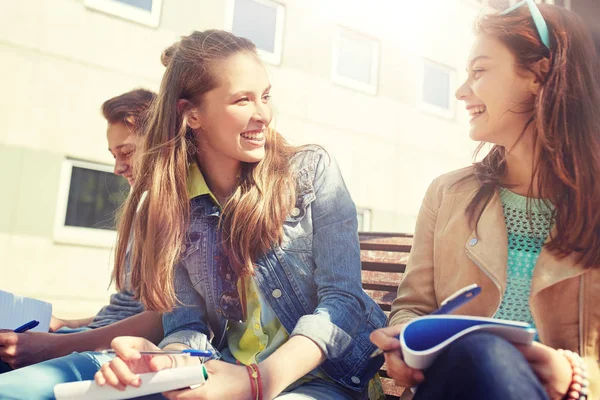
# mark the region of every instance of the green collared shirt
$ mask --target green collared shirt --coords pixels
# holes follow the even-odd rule
[[[191,163],[188,168],[188,175],[187,188],[189,199],[204,195],[209,195],[216,204],[220,206],[218,201],[208,186],[205,179],[198,166],[197,163]]]

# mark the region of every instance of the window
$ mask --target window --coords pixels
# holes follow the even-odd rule
[[[84,4],[88,7],[97,10],[136,22],[153,27],[158,27],[160,20],[161,6],[162,0],[84,0]]]
[[[58,242],[108,247],[112,247],[115,243],[116,235],[115,216],[118,209],[128,196],[129,186],[126,180],[113,174],[111,166],[67,159],[63,161],[54,230],[54,239]]]
[[[370,94],[377,94],[380,44],[378,40],[369,37],[343,28],[338,27],[333,38],[332,71],[332,79],[335,83]]]
[[[455,100],[453,91],[456,85],[455,70],[441,64],[426,60],[424,60],[422,72],[422,83],[419,94],[421,107],[426,110],[440,115],[445,117],[454,118],[454,112]]]
[[[226,29],[238,36],[244,37],[250,39],[257,47],[258,52],[262,59],[269,63],[277,65],[281,64],[283,41],[284,17],[285,9],[283,5],[270,0],[229,0],[228,11],[228,15],[226,19]]]
[[[357,208],[358,226],[358,231],[361,232],[366,232],[371,231],[371,210],[366,208]]]

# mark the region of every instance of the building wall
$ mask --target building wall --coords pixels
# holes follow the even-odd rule
[[[68,317],[91,314],[107,301],[112,267],[112,248],[58,243],[53,234],[62,161],[67,157],[107,164],[113,163],[105,144],[105,123],[98,110],[104,100],[138,86],[157,90],[163,70],[158,58],[163,50],[180,36],[195,30],[224,27],[227,10],[226,0],[164,0],[159,28],[152,28],[87,8],[82,0],[33,0],[26,2],[10,2],[0,15],[0,58],[2,62],[0,110],[0,178],[5,184],[0,204],[0,289],[53,301],[57,314]],[[372,209],[372,230],[412,232],[421,199],[430,181],[437,175],[470,164],[474,145],[468,138],[467,115],[458,104],[454,118],[445,118],[420,109],[418,98],[423,57],[456,69],[457,82],[464,77],[463,71],[472,38],[472,22],[478,11],[473,2],[458,0],[435,0],[400,6],[385,0],[360,1],[352,0],[287,0],[284,46],[281,66],[268,65],[272,80],[277,129],[295,144],[318,143],[325,146],[338,161],[357,206]],[[381,45],[378,93],[370,96],[331,82],[332,34],[339,25],[379,39]]]

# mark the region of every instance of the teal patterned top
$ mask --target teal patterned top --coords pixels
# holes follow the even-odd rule
[[[553,206],[540,201],[530,200],[530,214],[527,211],[527,197],[516,194],[505,188],[500,188],[499,192],[503,207],[506,224],[508,240],[508,253],[507,286],[500,306],[494,317],[497,318],[525,322],[535,326],[529,304],[533,271],[543,245],[549,233],[552,223]],[[531,220],[526,216],[531,214]]]

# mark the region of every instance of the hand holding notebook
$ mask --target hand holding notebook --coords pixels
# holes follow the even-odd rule
[[[114,400],[127,399],[194,386],[202,385],[208,378],[208,374],[204,365],[201,365],[170,369],[163,370],[159,372],[140,374],[140,377],[143,384],[138,387],[126,386],[125,390],[120,390],[109,385],[101,386],[97,385],[94,381],[85,381],[59,384],[54,387],[54,394],[57,400]]]
[[[440,308],[429,315],[415,318],[404,326],[398,338],[400,343],[404,361],[409,367],[420,370],[429,367],[444,348],[458,339],[472,332],[480,331],[492,333],[500,336],[513,343],[527,345],[531,344],[536,334],[536,330],[526,323],[483,317],[452,315],[446,314],[457,308],[476,297],[482,290],[476,285],[470,285],[458,291],[443,302]],[[382,351],[376,351],[372,356],[379,355]]]

